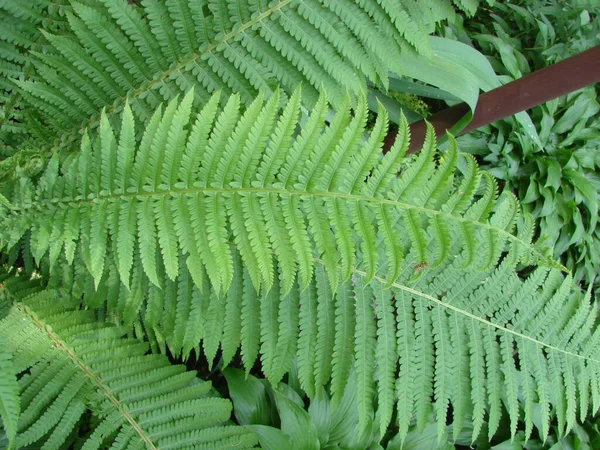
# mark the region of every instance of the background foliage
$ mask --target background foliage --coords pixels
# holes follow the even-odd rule
[[[159,1],[129,2],[128,14],[150,17],[152,33],[142,27],[140,34],[128,29],[124,17],[114,13],[125,3],[116,1],[97,2],[84,0],[78,2],[34,0],[27,2],[0,1],[0,72],[4,77],[1,81],[0,152],[0,193],[13,194],[15,175],[21,177],[20,200],[26,204],[38,201],[51,203],[53,185],[60,179],[58,190],[69,188],[68,175],[74,173],[75,158],[69,154],[78,148],[82,127],[89,125],[97,156],[106,139],[114,132],[112,145],[116,145],[115,138],[128,132],[122,112],[128,94],[134,94],[133,114],[125,107],[125,116],[131,115],[131,130],[143,130],[158,102],[171,100],[183,89],[197,83],[203,87],[194,91],[194,108],[204,104],[213,90],[221,88],[228,94],[239,92],[243,111],[246,106],[254,104],[254,94],[259,91],[275,92],[275,81],[283,84],[282,99],[286,100],[295,82],[304,77],[305,96],[302,101],[307,106],[315,103],[321,83],[328,85],[332,93],[333,108],[323,115],[331,121],[335,107],[345,103],[336,83],[356,92],[360,83],[369,82],[368,105],[373,111],[379,111],[378,120],[369,120],[367,128],[373,128],[380,137],[388,125],[381,112],[378,100],[388,109],[390,120],[399,122],[401,110],[411,122],[429,114],[429,109],[437,110],[447,102],[465,101],[473,108],[480,89],[485,90],[566,57],[597,44],[600,36],[594,0],[565,2],[535,1],[495,3],[491,9],[482,8],[474,19],[456,14],[448,1],[402,2],[405,14],[378,24],[395,45],[391,50],[403,56],[390,60],[402,63],[386,67],[382,66],[384,52],[357,26],[351,30],[366,47],[372,46],[373,54],[365,55],[351,54],[357,49],[355,40],[346,48],[347,42],[333,36],[329,28],[304,10],[303,17],[267,19],[269,26],[277,28],[280,38],[288,39],[289,46],[301,56],[295,59],[279,47],[280,55],[271,52],[269,61],[249,43],[269,39],[256,31],[257,26],[240,33],[243,38],[230,46],[219,39],[238,20],[254,20],[255,11],[224,7],[225,2],[210,1],[193,17],[198,31],[203,18],[215,19],[216,30],[204,30],[205,43],[220,42],[216,49],[216,56],[207,56],[204,46],[190,58],[189,50],[196,51],[186,35],[185,12],[188,2],[167,1],[168,8],[161,8]],[[233,367],[245,365],[246,371],[258,375],[261,367],[253,367],[253,359],[236,353],[236,338],[222,342],[222,353],[218,350],[220,337],[229,338],[235,334],[228,334],[240,321],[230,319],[223,331],[219,318],[232,317],[230,307],[220,309],[213,293],[203,301],[208,321],[212,321],[203,332],[208,337],[203,356],[192,350],[200,337],[194,343],[173,330],[181,312],[165,302],[164,316],[155,311],[146,317],[136,317],[136,308],[146,300],[135,288],[137,283],[124,274],[123,265],[136,264],[132,278],[141,272],[141,263],[123,258],[120,250],[109,250],[107,258],[115,258],[116,262],[107,272],[111,281],[103,285],[97,263],[87,264],[95,272],[100,289],[95,292],[93,278],[85,277],[86,269],[76,264],[71,270],[59,254],[63,243],[59,225],[53,235],[55,244],[51,246],[49,258],[45,256],[44,239],[50,237],[46,225],[34,225],[32,232],[26,231],[24,240],[0,257],[7,267],[19,267],[23,272],[43,277],[44,282],[61,289],[66,286],[78,299],[83,293],[87,307],[95,307],[96,320],[128,324],[131,335],[147,338],[153,351],[169,354],[175,364],[187,359],[188,368],[197,370],[201,376],[211,378],[225,397],[232,398],[236,422],[252,429],[265,448],[291,448],[398,449],[467,448],[473,444],[482,449],[521,449],[562,448],[594,449],[600,446],[598,419],[581,417],[581,425],[574,421],[574,387],[569,387],[569,362],[558,368],[550,362],[550,371],[559,370],[569,391],[562,396],[562,387],[553,385],[552,389],[560,392],[553,406],[539,400],[525,384],[518,397],[514,391],[502,397],[502,403],[498,402],[498,414],[491,425],[479,415],[466,418],[456,397],[449,391],[437,372],[430,375],[435,381],[435,408],[422,408],[418,420],[411,420],[409,415],[391,411],[391,405],[382,406],[391,393],[390,374],[382,371],[381,364],[395,347],[381,348],[387,333],[397,330],[380,324],[393,317],[381,295],[373,300],[381,305],[372,308],[364,301],[364,310],[374,314],[374,322],[364,322],[368,330],[360,329],[356,332],[377,347],[378,364],[373,360],[367,345],[358,348],[358,354],[372,362],[351,371],[344,391],[332,386],[316,363],[316,375],[301,369],[305,361],[294,361],[285,377],[280,367],[277,376],[272,376],[273,359],[269,354],[268,346],[276,350],[277,332],[286,336],[286,342],[293,347],[293,340],[284,334],[286,327],[298,327],[292,310],[270,311],[271,328],[263,327],[260,338],[262,371],[274,381],[282,378],[285,382],[275,386],[268,381],[249,376],[234,368],[225,369],[222,376],[219,371],[229,362]],[[599,237],[596,225],[600,182],[597,176],[599,135],[598,108],[598,92],[592,87],[537,108],[525,115],[499,122],[460,139],[461,149],[473,153],[490,173],[504,181],[504,187],[515,192],[534,216],[541,219],[539,233],[542,243],[554,247],[555,256],[574,272],[575,277],[586,285],[598,274]],[[158,255],[161,283],[169,294],[192,305],[199,297],[187,272],[185,258],[165,255],[165,249],[187,244],[181,226],[169,226],[168,220],[161,222],[157,213],[158,225],[166,227],[160,238],[161,246],[155,249]],[[11,419],[15,417],[13,364],[15,356],[0,347],[0,415],[4,421],[6,435],[0,445],[7,445],[7,438],[14,438],[17,424]],[[90,412],[77,419],[72,414],[71,425],[87,438],[110,410],[97,411],[97,398],[87,392],[77,396],[70,407],[80,409],[83,401]],[[409,284],[420,278],[422,286],[431,281],[433,267],[422,266],[424,248],[415,252],[422,244],[418,232],[411,236],[410,253],[404,266]],[[237,432],[248,446],[254,445],[256,435],[228,426],[228,400],[218,399],[222,408],[211,424],[216,426],[215,436],[230,439],[229,444],[240,446]],[[154,72],[122,64],[128,52],[140,51],[146,57],[150,56],[148,42],[160,45],[163,55],[152,61]],[[335,315],[319,302],[313,319],[300,317],[300,334],[309,325],[322,327],[338,316],[339,302]],[[44,437],[41,427],[48,427],[48,421],[40,420],[40,424],[30,421],[33,425],[28,435],[40,437],[50,449],[60,438],[59,428]],[[81,56],[87,52],[95,59],[96,73],[73,68],[74,60],[66,56],[71,50]],[[528,371],[520,366],[524,359],[514,368],[509,358],[503,361],[507,386],[527,376]],[[320,47],[310,47],[310,43],[297,32],[294,21],[319,30]],[[186,442],[195,439],[185,434],[192,421],[200,420],[196,415],[180,422],[181,428],[172,428],[172,442]],[[440,335],[456,329],[438,323],[431,328],[435,337],[436,357],[443,356]],[[116,43],[107,31],[117,23],[123,26],[129,40],[122,34],[125,50],[115,49]],[[565,322],[572,310],[587,311],[584,296],[575,295],[562,316]],[[399,165],[409,176],[426,177],[413,167],[428,158],[414,158]],[[376,397],[379,409],[374,421],[367,420],[364,405]],[[377,393],[364,391],[364,380],[374,376],[385,391]],[[469,14],[474,13],[478,2],[462,0],[453,2],[455,6]],[[250,292],[253,281],[269,275],[263,269],[253,280],[247,279],[235,292]],[[80,448],[84,443],[74,431],[61,447]],[[436,168],[451,167],[452,152],[433,160]],[[55,323],[59,331],[72,340],[69,329],[61,327],[55,317],[48,316],[47,327]],[[451,20],[437,26],[438,34],[450,39],[429,38],[435,23],[447,19]],[[100,78],[104,97],[90,87],[88,76],[96,82]],[[43,410],[28,400],[23,405],[30,419],[35,415],[31,409]],[[334,51],[341,64],[333,68],[325,63]],[[294,62],[285,71],[277,68],[282,56]],[[578,402],[587,411],[585,388],[580,386]],[[366,119],[366,114],[355,110],[352,114],[354,125]],[[444,224],[440,229],[428,232],[427,241],[431,245],[431,235],[444,237]],[[545,376],[531,373],[533,379],[542,380],[536,394],[544,391]],[[126,241],[118,237],[113,223],[108,234],[122,245]],[[63,222],[65,218],[53,212],[43,220]],[[308,116],[305,107],[299,111],[300,123],[303,127]],[[327,289],[322,281],[316,285],[321,298],[330,298],[323,294]],[[45,354],[37,355],[44,361],[50,361],[53,348],[48,347]],[[283,271],[282,283],[291,283],[289,267]],[[32,179],[39,190],[32,201],[33,192],[26,179]],[[308,388],[305,379],[315,375],[320,381]],[[333,28],[344,33],[349,33],[343,20]],[[166,422],[181,413],[173,405],[172,416],[162,417]],[[278,250],[281,243],[272,243],[278,260],[284,258]],[[97,126],[103,120],[105,126],[98,131],[103,136],[94,140]],[[155,288],[149,302],[156,302],[161,293]],[[583,316],[580,312],[567,329],[572,329]],[[314,62],[308,67],[298,63],[304,57]],[[260,299],[261,305],[274,298],[272,293]],[[488,425],[497,432],[489,443],[486,435],[491,434]],[[7,303],[1,303],[0,318],[6,314]],[[462,343],[453,337],[449,341],[458,349]],[[467,45],[472,45],[488,57],[488,61]],[[380,220],[375,212],[369,212],[370,219],[376,222]],[[210,278],[209,273],[207,281],[218,287],[221,282]],[[339,227],[340,223],[330,219],[331,230]],[[107,106],[108,119],[102,119],[100,113]],[[205,78],[211,67],[214,72],[212,81]],[[118,391],[118,382],[129,383],[125,373],[122,380],[114,383]],[[328,17],[333,20],[343,11],[332,9],[336,13]],[[268,8],[265,2],[256,2],[257,8]],[[98,355],[86,355],[91,365]],[[271,221],[270,231],[277,229],[277,221]],[[115,20],[112,24],[104,19],[112,14]],[[65,249],[81,243],[69,243],[67,237]],[[181,365],[164,370],[182,371]],[[506,200],[493,213],[506,208]],[[386,428],[383,424],[391,417],[392,425]],[[324,352],[320,351],[315,357],[322,361]],[[191,380],[191,385],[198,387],[203,383]],[[571,432],[565,436],[565,420]],[[72,250],[67,250],[67,259],[73,258]],[[319,341],[327,338],[315,331]],[[7,204],[0,204],[0,211],[6,211]],[[30,302],[39,308],[40,302],[34,299]],[[127,146],[127,137],[119,140],[119,150],[123,140]],[[269,314],[268,310],[261,307],[260,314]],[[197,275],[200,268],[188,267]],[[10,301],[23,302],[25,296]],[[90,314],[76,312],[73,317]],[[304,358],[311,357],[305,347]],[[461,165],[470,159],[461,157]],[[429,176],[434,180],[433,172],[425,171]],[[103,178],[102,172],[97,172],[97,179]],[[56,407],[45,403],[49,411]],[[181,345],[185,340],[186,344],[181,355]],[[527,419],[515,421],[516,415]],[[191,60],[201,62],[187,66]],[[55,291],[49,291],[45,295],[53,296]],[[243,139],[243,130],[236,138]],[[170,17],[162,24],[160,18]],[[116,58],[108,54],[114,50]],[[592,322],[596,310],[592,308]],[[421,352],[414,352],[418,360]],[[158,436],[164,432],[156,428]],[[350,116],[338,121],[349,121]],[[357,136],[363,130],[358,126]],[[111,218],[119,214],[112,211]],[[161,364],[168,365],[164,357]],[[215,359],[217,368],[211,367]],[[64,82],[65,75],[71,82]],[[214,234],[223,235],[218,229]],[[103,185],[110,191],[111,185]],[[346,320],[352,317],[346,312]],[[79,373],[74,379],[82,379]],[[213,391],[209,397],[217,397]],[[343,264],[348,268],[348,259]],[[511,431],[516,435],[511,440]],[[360,5],[371,5],[363,1]],[[117,345],[110,341],[106,345]]]
[[[483,168],[505,182],[506,187],[518,194],[526,209],[539,219],[539,234],[547,245],[554,248],[554,255],[573,271],[574,277],[585,286],[594,282],[594,288],[599,295],[600,247],[600,232],[597,227],[598,207],[600,196],[600,123],[599,86],[591,86],[532,109],[529,113],[536,128],[534,136],[512,117],[502,120],[460,138],[459,142],[462,149],[478,156]],[[561,2],[543,0],[499,2],[490,9],[483,10],[476,20],[458,20],[443,30],[443,35],[457,39],[475,46],[485,54],[504,83],[517,78],[600,44],[600,25],[598,3],[593,0]]]

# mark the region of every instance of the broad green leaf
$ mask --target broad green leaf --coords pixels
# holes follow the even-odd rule
[[[402,75],[422,81],[437,87],[457,97],[469,105],[471,111],[474,111],[477,103],[479,88],[479,83],[476,76],[458,63],[448,59],[447,54],[438,55],[434,54],[431,58],[424,56],[406,52],[403,63],[403,71]]]
[[[591,182],[587,179],[585,175],[578,171],[573,169],[564,169],[565,178],[566,176],[576,188],[576,201],[585,204],[589,211],[591,216],[591,221],[589,227],[591,230],[595,229],[598,213],[598,194]]]
[[[527,112],[523,111],[514,115],[514,119],[518,122],[522,129],[526,134],[532,141],[538,149],[542,149],[543,147],[535,126],[531,118]]]
[[[600,110],[600,106],[596,100],[595,95],[595,90],[592,88],[582,92],[575,101],[561,116],[559,120],[555,124],[552,130],[554,133],[559,134],[565,133],[574,127],[574,126],[580,119],[592,117],[594,115]]]
[[[450,131],[455,134],[465,127],[470,121],[476,108],[480,89],[486,91],[501,85],[490,64],[482,54],[468,45],[449,39],[437,37],[430,37],[429,42],[433,52],[433,56],[420,55],[405,53],[402,75],[422,81],[432,85],[466,103],[471,111],[454,125]]]
[[[485,92],[491,90],[500,86],[500,82],[497,76],[487,58],[480,52],[474,48],[461,42],[434,36],[430,36],[429,41],[432,49],[435,55],[446,60],[455,62],[467,70],[476,77],[480,89]]]
[[[255,432],[258,436],[261,447],[266,450],[295,449],[293,441],[290,437],[280,430],[273,427],[262,425],[250,425],[247,427]]]
[[[222,372],[225,376],[232,401],[234,405],[234,413],[238,423],[241,425],[252,425],[256,424],[271,425],[270,414],[270,405],[266,388],[263,383],[252,375],[247,375],[241,370],[233,368],[227,368]]]
[[[305,410],[280,392],[274,390],[275,401],[281,420],[281,430],[291,438],[294,450],[318,450],[320,447],[317,431],[308,414]]]
[[[403,78],[393,73],[389,73],[390,81],[390,85],[389,83],[390,90],[412,94],[419,96],[424,97],[453,102],[458,102],[461,100],[453,95],[443,90]]]
[[[531,203],[538,199],[540,194],[539,193],[538,186],[535,180],[531,180],[531,181],[525,194],[521,201],[523,204]]]
[[[518,56],[518,51],[500,37],[491,35],[478,35],[476,40],[490,43],[495,47],[500,55],[503,64],[507,71],[509,72],[513,79],[519,78],[523,76],[522,68],[519,63]]]
[[[330,400],[324,388],[321,386],[321,392],[310,403],[308,409],[308,413],[316,429],[319,440],[322,444],[328,442],[332,417]]]
[[[409,432],[404,442],[402,442],[399,435],[394,437],[387,446],[387,450],[430,450],[434,449],[439,450],[449,450],[454,449],[454,445],[447,443],[448,437],[446,433],[443,437],[442,440],[438,441],[437,434],[437,425],[433,422],[429,422],[422,432],[414,428]]]
[[[547,166],[547,179],[545,187],[552,187],[557,192],[561,185],[561,166],[556,160],[552,159],[546,159],[545,162]]]

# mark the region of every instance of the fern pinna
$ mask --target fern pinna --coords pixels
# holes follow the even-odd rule
[[[37,21],[47,8],[49,16],[69,25],[58,27],[42,26],[37,36],[31,36],[28,26],[17,39],[26,42],[32,39],[50,44],[41,51],[35,46],[26,59],[33,69],[32,76],[21,76],[18,66],[9,61],[5,64],[18,93],[24,97],[26,110],[38,113],[34,120],[25,120],[27,132],[61,145],[78,139],[81,128],[97,122],[101,109],[119,114],[128,98],[138,120],[146,121],[161,102],[171,100],[180,92],[195,86],[196,105],[202,105],[215,91],[224,90],[226,94],[239,93],[242,102],[250,104],[259,90],[271,91],[279,84],[288,94],[300,83],[304,84],[304,97],[309,104],[316,100],[321,84],[327,88],[332,99],[340,100],[345,90],[359,92],[367,81],[387,87],[388,70],[402,74],[401,53],[405,51],[431,54],[427,38],[439,22],[456,14],[453,5],[473,15],[478,4],[477,0],[378,1],[258,0],[147,0],[132,2],[125,0],[87,0],[56,2],[37,0],[30,4],[0,0],[0,11],[9,17],[32,17]],[[15,38],[9,35],[5,40],[10,47]]]
[[[24,373],[19,380],[20,396],[16,402],[21,407],[6,408],[8,420],[2,415],[10,439],[14,434],[12,419],[18,418],[18,434],[15,441],[16,448],[35,445],[27,448],[60,449],[80,438],[78,448],[89,450],[102,448],[153,449],[199,449],[254,448],[257,443],[256,435],[243,427],[227,424],[231,413],[231,403],[212,391],[211,383],[200,381],[194,372],[187,372],[184,365],[172,365],[164,355],[147,355],[147,343],[124,336],[128,330],[102,321],[98,311],[79,308],[80,302],[53,290],[42,290],[38,283],[1,273],[0,278],[6,285],[2,293],[3,300],[11,303],[11,310],[0,322],[0,337],[3,343],[3,351],[12,353],[15,373]],[[95,416],[91,427],[82,437],[79,427],[84,415],[89,412]],[[2,378],[0,389],[8,383]]]
[[[156,111],[138,140],[132,109],[126,107],[117,130],[103,114],[97,135],[84,135],[80,153],[61,165],[53,159],[35,187],[27,177],[19,180],[14,197],[3,202],[0,237],[3,248],[27,248],[53,283],[68,286],[92,308],[105,304],[114,319],[148,337],[154,347],[185,357],[200,346],[211,361],[220,347],[227,364],[239,348],[248,371],[259,357],[265,375],[276,384],[296,361],[301,387],[312,397],[329,381],[334,401],[340,401],[350,369],[356,370],[361,428],[376,420],[383,433],[397,407],[400,432],[405,434],[413,417],[422,426],[434,410],[442,434],[451,403],[456,434],[468,417],[474,421],[473,435],[477,437],[486,416],[490,437],[498,427],[502,404],[509,411],[512,433],[521,418],[532,431],[535,403],[541,404],[542,432],[547,433],[551,414],[556,414],[563,432],[600,405],[598,344],[600,332],[596,331],[596,309],[531,241],[533,225],[511,194],[498,199],[494,179],[479,172],[472,157],[459,154],[452,140],[447,152],[436,154],[431,128],[423,151],[414,163],[403,169],[403,157],[410,136],[404,120],[395,146],[384,157],[379,152],[389,124],[382,108],[372,131],[365,135],[366,101],[363,97],[354,105],[348,96],[326,126],[327,96],[323,90],[307,120],[299,127],[301,91],[297,89],[280,112],[278,90],[266,101],[261,95],[240,114],[240,96],[232,95],[218,113],[219,93],[198,112],[192,107],[194,92]],[[526,278],[519,277],[515,269],[524,264],[542,264]]]

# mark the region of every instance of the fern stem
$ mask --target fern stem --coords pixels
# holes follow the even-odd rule
[[[392,283],[391,287],[399,289],[408,293],[428,300],[440,306],[482,323],[489,327],[495,328],[504,332],[532,342],[537,345],[569,356],[578,358],[582,360],[600,364],[600,359],[589,358],[557,347],[510,329],[494,323],[443,301],[437,298],[404,285],[397,283]],[[387,286],[387,281],[383,278],[375,275],[373,279]],[[366,272],[354,268],[353,272],[362,277],[366,277]],[[315,262],[324,264],[323,261],[315,258]]]
[[[258,187],[224,188],[203,187],[181,188],[172,187],[168,190],[160,191],[134,192],[122,193],[118,191],[114,193],[81,199],[61,199],[43,200],[21,207],[15,207],[11,212],[16,214],[20,212],[27,213],[29,208],[37,209],[46,204],[77,205],[121,198],[136,198],[141,199],[153,197],[201,194],[215,195],[222,194],[228,195],[239,194],[274,194],[284,196],[335,198],[382,205],[389,205],[402,210],[419,212],[427,216],[447,217],[457,222],[473,224],[482,229],[489,230],[504,236],[510,241],[528,247],[532,244],[522,240],[504,229],[495,227],[487,223],[479,222],[445,212],[396,200],[385,199],[338,192],[317,192]],[[548,259],[543,253],[534,248],[533,253],[538,256],[541,261],[550,262],[552,267],[557,268],[564,272],[569,273],[568,269],[562,265],[553,261],[547,261]]]

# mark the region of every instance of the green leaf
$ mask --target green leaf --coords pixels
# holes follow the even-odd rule
[[[320,447],[317,430],[311,421],[308,413],[302,408],[278,391],[274,391],[275,401],[281,420],[281,430],[290,437],[292,442],[294,443],[293,448],[299,450],[318,450]]]
[[[441,21],[455,16],[455,9],[449,1],[430,0],[426,3],[391,4],[372,0],[356,4],[352,2],[300,3],[288,0],[269,2],[192,1],[184,0],[129,2],[122,0],[103,0],[101,7],[88,0],[65,7],[45,2],[7,7],[1,20],[15,30],[3,37],[4,72],[16,80],[27,103],[18,95],[12,108],[13,89],[7,90],[7,123],[18,129],[27,107],[36,112],[36,120],[27,121],[48,138],[42,141],[46,150],[56,141],[64,148],[78,137],[81,128],[96,124],[102,108],[114,117],[129,100],[141,122],[145,123],[158,103],[171,100],[181,92],[194,88],[194,103],[203,105],[213,93],[222,89],[227,94],[238,93],[245,107],[262,91],[268,98],[279,86],[288,97],[299,84],[303,84],[302,104],[312,106],[322,86],[329,91],[334,104],[338,105],[345,92],[356,94],[364,89],[365,80],[387,87],[389,70],[397,72],[403,67],[402,57],[408,48],[421,54],[432,54],[427,38]],[[453,2],[457,9],[473,13],[478,2],[464,0]],[[17,134],[3,129],[1,134]],[[32,48],[35,59],[27,52]]]
[[[467,103],[472,111],[474,111],[477,103],[479,88],[479,82],[476,76],[456,62],[449,58],[447,53],[436,54],[430,58],[425,56],[407,53],[404,57],[402,75],[422,81],[437,87],[451,94]]]
[[[538,134],[535,126],[531,118],[526,111],[522,111],[522,112],[515,114],[514,118],[520,125],[522,129],[535,145],[539,149],[543,149],[544,147],[541,142],[540,138]]]
[[[487,35],[478,35],[477,40],[481,42],[487,42],[493,45],[497,50],[504,66],[513,79],[521,78],[523,75],[521,68],[519,64],[518,57],[519,52],[509,43],[497,36]]]
[[[594,89],[588,89],[578,96],[574,103],[561,116],[557,121],[552,129],[553,132],[557,134],[563,134],[570,130],[582,119],[592,117],[600,111],[600,106],[597,102]]]
[[[239,449],[254,448],[258,438],[243,427],[229,425],[231,403],[212,392],[212,384],[196,378],[196,372],[188,371],[184,365],[171,363],[166,355],[150,354],[147,343],[127,336],[129,329],[105,322],[99,309],[81,308],[81,299],[73,298],[61,291],[43,290],[41,283],[22,277],[6,279],[0,274],[12,305],[9,315],[0,320],[0,335],[3,344],[2,353],[9,352],[13,355],[14,373],[6,378],[4,359],[0,359],[0,409],[4,404],[5,382],[20,373],[19,385],[24,406],[15,443],[18,448],[42,448],[57,449],[71,447],[71,437],[80,435],[80,447],[86,450],[102,448],[124,439],[132,448],[160,449],[169,446],[181,449],[189,448],[189,441],[201,440],[215,448],[225,448],[234,441]],[[8,432],[12,434],[12,418],[7,418]]]
[[[586,228],[584,224],[582,219],[581,214],[578,208],[574,208],[573,211],[572,220],[575,226],[575,229],[572,233],[570,239],[568,243],[569,246],[574,244],[580,242],[584,236],[586,232]]]
[[[487,91],[499,86],[499,81],[487,59],[479,52],[468,45],[449,39],[437,37],[430,37],[429,42],[433,52],[433,57],[404,53],[402,75],[428,83],[448,93],[466,103],[471,110],[469,114],[457,122],[449,132],[456,134],[470,122],[476,107],[480,89]]]
[[[247,427],[257,433],[261,447],[266,450],[273,450],[290,449],[295,448],[292,438],[279,429],[263,425],[251,425]]]
[[[146,336],[152,347],[177,356],[194,348],[212,360],[220,347],[229,361],[240,346],[244,368],[250,372],[259,358],[268,380],[277,384],[285,374],[296,369],[300,387],[313,400],[330,381],[333,407],[343,404],[348,420],[334,411],[329,439],[363,450],[387,430],[397,405],[403,416],[398,425],[403,437],[416,415],[418,427],[426,427],[434,395],[440,434],[445,430],[447,412],[453,407],[456,435],[468,416],[488,411],[492,435],[500,422],[502,392],[508,392],[513,423],[521,421],[518,394],[523,390],[512,366],[515,345],[505,345],[500,358],[498,335],[533,342],[544,360],[558,354],[568,363],[582,359],[589,380],[598,362],[590,357],[598,344],[592,338],[588,348],[559,337],[571,313],[566,291],[557,293],[560,303],[543,314],[537,300],[554,285],[518,272],[519,263],[558,266],[532,242],[531,220],[518,221],[519,205],[513,196],[499,204],[496,182],[489,174],[478,172],[474,158],[462,159],[463,173],[455,149],[438,156],[433,132],[429,126],[424,149],[414,163],[402,159],[408,143],[408,126],[403,120],[398,141],[385,157],[378,154],[385,128],[381,120],[370,136],[360,139],[366,101],[362,95],[360,110],[338,110],[333,129],[324,121],[325,99],[306,122],[288,126],[296,131],[287,144],[272,151],[258,145],[252,152],[251,170],[242,175],[232,172],[219,181],[213,171],[236,163],[235,143],[250,139],[252,127],[239,134],[237,108],[225,108],[211,124],[210,139],[187,135],[187,143],[162,147],[163,136],[150,137],[147,130],[133,158],[137,163],[148,147],[158,151],[151,163],[135,165],[127,194],[112,193],[100,188],[101,159],[84,139],[82,154],[61,168],[56,161],[37,185],[14,193],[14,206],[0,223],[1,242],[16,232],[39,255],[42,275],[48,271],[43,257],[52,241],[69,240],[80,247],[69,266],[57,262],[50,272],[52,283],[65,283],[65,290],[89,292],[84,303],[103,305],[103,316],[121,322],[137,335]],[[130,292],[121,284],[113,246],[119,241],[114,218],[125,202],[134,202],[139,220],[134,235],[141,248],[133,255]],[[480,389],[478,411],[471,410],[467,371],[483,370],[486,363],[486,393]],[[51,230],[59,210],[63,220],[79,214],[81,234]],[[303,258],[312,262],[305,266],[306,287],[299,286],[297,273],[284,277],[282,259],[295,266]],[[469,364],[470,338],[488,334],[476,367]],[[85,167],[89,181],[76,200],[70,194],[70,186],[80,181],[73,167]],[[274,158],[280,168],[268,184],[261,179],[260,168],[265,159]],[[291,236],[300,232],[308,249],[306,253],[294,251]],[[287,407],[288,424],[311,421],[291,407]],[[528,393],[530,399],[548,379],[541,370]],[[172,183],[153,184],[163,173],[180,174]],[[287,299],[281,296],[285,279],[294,284]],[[194,258],[196,286],[190,276],[187,259]],[[576,409],[571,399],[566,406],[570,422]],[[320,434],[316,430],[306,447],[313,447]],[[355,389],[349,406],[344,391]],[[463,373],[459,389],[455,388],[457,373]],[[546,403],[554,409],[558,400],[552,397]],[[281,207],[286,201],[295,218]],[[195,159],[201,167],[186,170]],[[517,351],[518,362],[529,353]],[[268,233],[283,232],[277,241]],[[412,339],[402,333],[413,328]],[[196,152],[210,157],[193,159]],[[557,330],[546,336],[539,330]],[[355,374],[345,382],[352,367]],[[475,328],[477,332],[455,334]]]
[[[436,424],[430,421],[422,431],[413,428],[408,434],[405,440],[402,442],[400,435],[395,436],[389,443],[386,450],[430,450],[434,449],[441,450],[447,450],[454,449],[454,445],[447,443],[448,437],[446,432],[440,441],[438,440]]]
[[[531,203],[537,200],[540,196],[537,183],[534,179],[531,179],[524,197],[522,198],[521,202],[527,204],[527,203]]]
[[[266,425],[270,424],[270,407],[267,391],[263,383],[251,375],[247,375],[241,370],[233,368],[228,368],[223,371],[234,407],[234,413],[238,423],[241,425],[255,425],[259,424]]]
[[[316,398],[312,399],[308,408],[308,413],[317,431],[317,435],[322,448],[324,444],[329,441],[330,430],[332,418],[332,409],[330,400],[325,389],[321,387],[320,391],[316,396]]]
[[[545,162],[547,166],[547,178],[546,182],[545,187],[552,187],[557,192],[561,185],[561,174],[562,170],[560,164],[556,160],[552,159],[546,159]]]
[[[490,63],[484,54],[472,47],[461,42],[450,39],[447,39],[435,36],[430,36],[429,42],[435,55],[448,61],[452,61],[457,63],[467,70],[477,79],[479,88],[485,92],[500,86],[500,82]]]
[[[577,203],[581,202],[586,206],[590,213],[591,219],[589,227],[590,230],[595,229],[598,218],[598,194],[595,187],[587,178],[584,174],[579,171],[572,169],[565,169],[564,172],[565,176],[572,182],[576,189],[575,193]]]
[[[13,205],[7,200],[5,196],[0,193],[0,205],[2,205],[8,208],[13,208]]]
[[[452,102],[460,102],[459,98],[441,89],[425,85],[424,84],[407,79],[405,79],[394,73],[390,73],[390,90],[411,94],[419,96]]]

